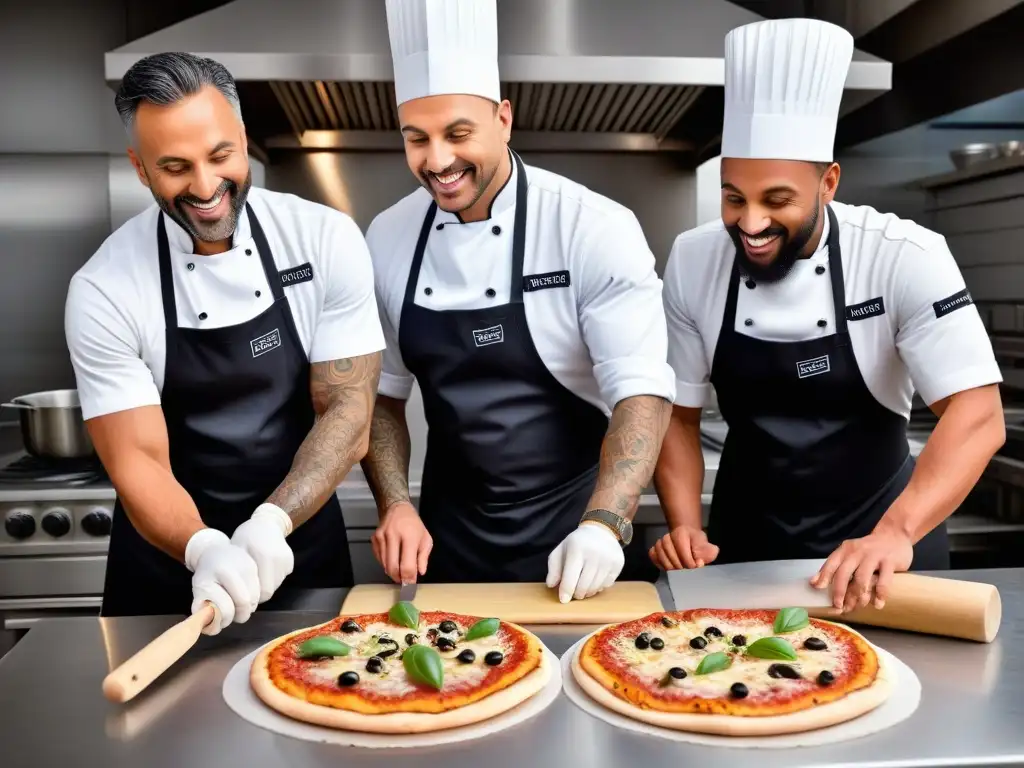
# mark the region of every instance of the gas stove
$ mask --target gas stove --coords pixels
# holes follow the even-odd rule
[[[22,451],[0,456],[0,616],[4,625],[0,629],[9,630],[20,622],[47,615],[96,614],[100,606],[115,496],[113,488],[98,459],[70,460],[47,460],[36,458]]]

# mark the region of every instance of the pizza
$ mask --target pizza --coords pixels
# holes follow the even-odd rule
[[[338,729],[382,733],[418,733],[457,727],[495,717],[521,704],[544,688],[553,670],[538,637],[511,622],[444,612],[420,612],[412,603],[398,602],[388,613],[348,615],[282,636],[262,648],[251,665],[250,682],[255,694],[268,706],[293,719]]]
[[[587,638],[572,661],[573,677],[586,694],[609,709],[641,721],[671,729],[733,736],[772,735],[812,730],[851,720],[885,703],[892,690],[892,670],[865,638],[847,626],[825,620],[809,618],[805,609],[791,607],[780,611],[707,609],[655,613],[639,619],[607,626]]]

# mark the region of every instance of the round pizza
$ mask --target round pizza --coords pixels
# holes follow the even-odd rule
[[[860,634],[843,625],[821,619],[810,619],[805,609],[788,608],[781,611],[706,609],[656,613],[639,619],[607,626],[587,638],[572,661],[574,679],[591,698],[616,712],[658,726],[679,730],[738,736],[792,733],[820,728],[851,720],[881,705],[891,694],[892,673],[874,647]]]
[[[270,707],[293,719],[339,729],[383,733],[411,733],[446,729],[488,719],[512,709],[542,690],[551,676],[551,665],[538,638],[518,625],[493,618],[480,618],[444,612],[421,612],[411,603],[399,602],[387,613],[343,616],[284,636],[263,647],[253,661],[249,679],[256,695]]]

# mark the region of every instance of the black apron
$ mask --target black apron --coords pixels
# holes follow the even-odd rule
[[[435,311],[414,304],[419,274],[437,208],[432,202],[424,219],[411,266],[401,313],[399,345],[403,360],[420,384],[428,430],[419,512],[434,542],[424,582],[544,582],[549,554],[578,524],[595,486],[601,446],[609,419],[598,409],[569,391],[552,376],[537,352],[528,328],[523,297],[523,278],[527,205],[527,177],[520,159],[513,153],[517,176],[510,298],[508,305],[469,310]],[[454,226],[490,226],[485,221]]]
[[[845,540],[868,535],[909,482],[914,466],[906,435],[907,420],[881,405],[868,390],[858,367],[848,333],[839,228],[834,212],[829,208],[828,258],[836,322],[835,334],[811,340],[783,343],[760,340],[735,331],[740,272],[733,266],[721,331],[712,366],[711,379],[728,430],[714,487],[708,536],[721,549],[716,563],[783,559],[826,558]],[[920,540],[914,549],[912,570],[949,569],[949,539],[944,523]]]
[[[274,301],[268,309],[248,322],[222,328],[194,329],[178,327],[169,247],[162,213],[158,219],[157,235],[162,297],[166,326],[166,370],[161,399],[169,440],[172,473],[194,501],[205,524],[230,536],[268,498],[289,472],[294,456],[316,420],[310,393],[310,369],[267,239],[250,206],[245,206],[254,240]],[[187,567],[146,542],[132,525],[118,499],[114,510],[101,615],[190,614],[192,600],[191,573]],[[295,589],[343,587],[353,585],[352,565],[340,505],[334,494],[321,509],[287,538],[295,559],[294,569],[271,599],[260,606],[261,611],[278,609]]]

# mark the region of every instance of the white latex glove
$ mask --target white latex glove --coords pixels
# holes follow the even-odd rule
[[[292,529],[291,521],[288,515],[276,505],[265,503],[259,506],[249,520],[237,527],[231,539],[231,543],[248,553],[257,564],[259,583],[259,602],[263,603],[270,599],[284,580],[294,570],[294,555],[286,540]]]
[[[624,555],[621,544],[612,532],[603,525],[595,523],[583,523],[563,540],[549,556],[548,563],[549,570],[546,583],[549,589],[559,585],[559,601],[567,604],[572,598],[583,599],[595,595],[612,585],[620,574],[624,565]]]
[[[204,634],[215,635],[233,622],[245,623],[257,607],[260,590],[256,564],[246,552],[231,544],[226,534],[216,529],[205,528],[198,531],[190,538],[185,550],[185,565],[193,572],[192,583],[193,594],[192,613],[199,611],[207,600],[216,607],[216,615],[213,621],[202,630]]]

